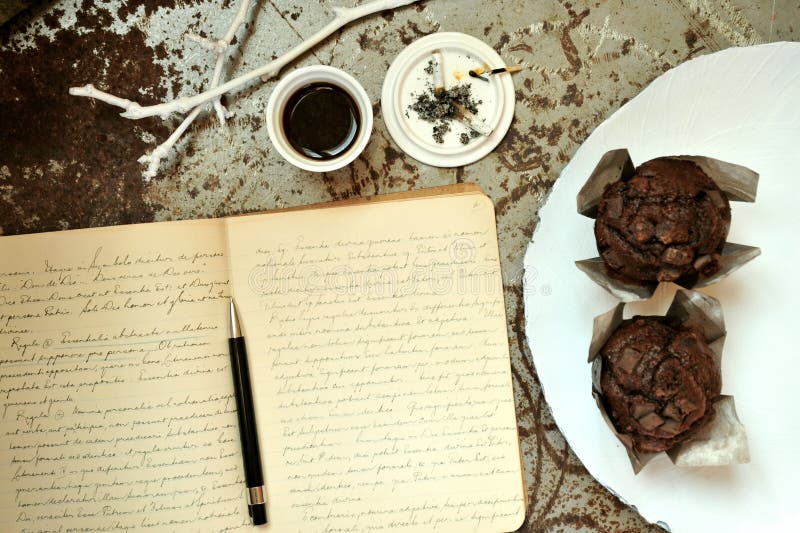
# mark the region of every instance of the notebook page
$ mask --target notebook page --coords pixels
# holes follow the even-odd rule
[[[203,220],[116,227],[0,238],[0,512],[0,531],[75,530],[83,531],[144,530],[218,531],[248,524],[239,440],[227,346],[228,275],[222,223]]]
[[[285,532],[452,531],[512,531],[522,523],[525,511],[493,205],[484,195],[468,194],[227,219],[234,291],[247,341],[265,471],[271,530]]]

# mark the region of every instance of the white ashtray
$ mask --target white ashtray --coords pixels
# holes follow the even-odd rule
[[[389,68],[383,85],[381,101],[383,117],[390,135],[403,151],[420,162],[439,167],[455,167],[470,164],[483,158],[497,146],[510,127],[514,115],[515,97],[512,75],[507,73],[487,76],[488,82],[468,77],[469,70],[488,65],[493,69],[506,66],[501,57],[487,44],[472,36],[455,32],[442,32],[426,36],[412,43],[399,54]],[[475,137],[465,144],[460,141],[461,134],[471,132],[468,127],[457,121],[450,121],[451,130],[443,136],[443,143],[437,143],[433,136],[434,123],[420,118],[410,107],[418,94],[428,91],[433,77],[425,71],[436,49],[441,53],[442,70],[446,89],[461,83],[470,84],[473,98],[480,102],[477,115],[492,131],[491,135]]]

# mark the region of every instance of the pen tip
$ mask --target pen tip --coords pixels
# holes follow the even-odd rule
[[[239,322],[238,314],[234,303],[233,298],[229,298],[229,312],[230,310],[229,319],[229,338],[237,338],[242,336],[241,332],[241,328]]]

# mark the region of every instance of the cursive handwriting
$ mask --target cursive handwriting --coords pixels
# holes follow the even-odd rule
[[[193,223],[120,227],[112,231],[71,231],[63,237],[71,244],[54,246],[42,235],[0,240],[0,256],[15,258],[0,276],[4,287],[0,300],[0,429],[4,449],[0,450],[0,473],[6,488],[3,503],[8,515],[0,520],[0,530],[110,531],[115,530],[234,529],[249,523],[245,512],[238,433],[226,342],[225,301],[230,290],[222,235],[205,221]],[[26,253],[14,253],[17,241]]]
[[[301,212],[286,220],[279,230],[269,231],[245,219],[230,221],[231,254],[237,257],[234,273],[234,290],[251,317],[247,340],[260,348],[252,363],[258,407],[272,414],[265,440],[270,443],[269,477],[282,492],[274,496],[274,516],[309,532],[346,531],[491,531],[516,528],[524,511],[503,299],[491,209],[475,209],[473,198],[435,200],[425,209],[411,202],[385,205],[378,211],[356,213],[357,226],[336,225],[325,212]]]

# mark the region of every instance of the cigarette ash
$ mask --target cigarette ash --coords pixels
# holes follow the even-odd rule
[[[434,123],[432,138],[439,144],[443,144],[445,134],[451,131],[451,122],[458,119],[459,107],[477,115],[478,107],[484,102],[473,98],[471,86],[467,84],[458,84],[448,89],[436,91],[432,84],[428,84],[425,90],[412,96],[415,100],[407,107],[417,113],[420,119]],[[471,128],[468,133],[462,133],[459,138],[460,142],[465,145],[481,134]],[[434,61],[429,61],[428,66],[423,70],[428,74],[432,73],[434,68]]]
[[[460,135],[459,139],[461,143],[465,145],[467,144],[473,139],[479,136],[481,134],[476,131],[471,129],[468,133],[464,132]]]

